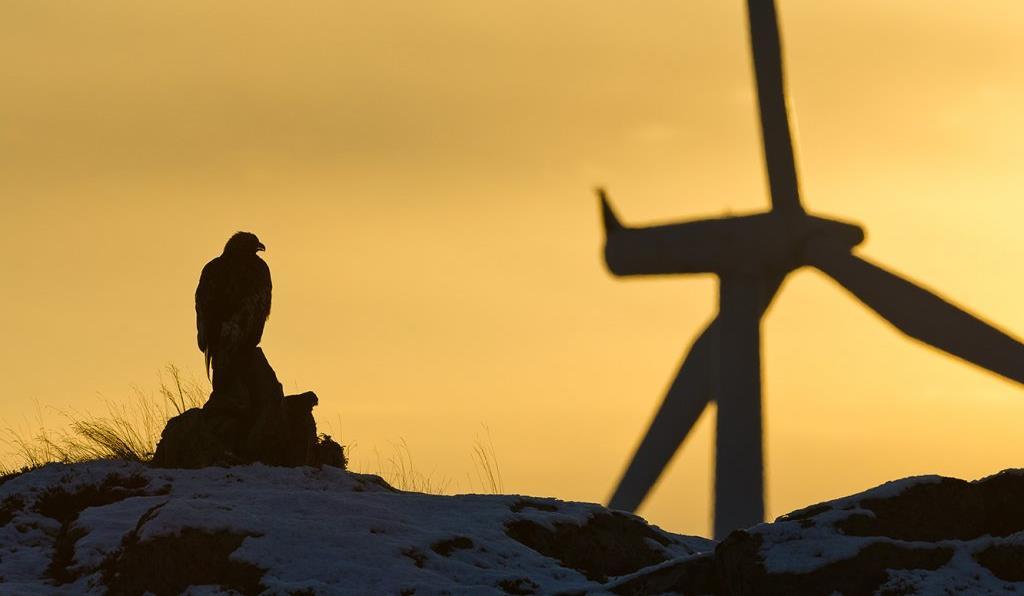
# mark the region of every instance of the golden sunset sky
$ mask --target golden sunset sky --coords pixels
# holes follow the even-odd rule
[[[763,210],[768,207],[743,2],[714,0],[480,2],[476,0],[302,2],[7,0],[0,8],[0,360],[3,364],[0,428],[21,427],[39,407],[49,424],[61,425],[60,409],[97,410],[108,399],[128,399],[133,385],[151,389],[168,362],[202,376],[202,357],[195,347],[193,295],[200,270],[236,229],[258,233],[274,278],[274,307],[262,344],[287,391],[315,390],[322,400],[317,417],[351,446],[355,469],[371,470],[404,439],[418,469],[462,492],[473,490],[473,440],[489,429],[507,491],[603,503],[610,494],[694,335],[715,312],[717,285],[712,275],[620,281],[605,272],[594,185],[606,185],[626,222],[641,223]],[[804,200],[808,210],[862,223],[869,236],[860,253],[923,283],[1017,336],[1024,335],[1022,219],[1024,215],[1024,5],[1017,0],[779,1]],[[906,339],[818,272],[802,269],[790,277],[763,324],[769,516],[909,475],[937,473],[973,478],[1024,464],[1024,389]],[[709,534],[713,409],[706,414],[639,513],[670,531]]]

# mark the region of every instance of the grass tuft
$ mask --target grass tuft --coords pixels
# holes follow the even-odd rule
[[[475,439],[472,452],[477,480],[485,492],[492,494],[504,494],[504,485],[490,431],[486,425],[482,425],[486,436],[486,442],[478,435]]]
[[[148,393],[137,387],[132,388],[132,398],[123,402],[107,400],[102,416],[71,410],[58,412],[67,422],[66,429],[54,432],[45,425],[41,407],[36,403],[35,432],[25,432],[10,427],[0,432],[0,442],[8,446],[9,456],[0,460],[0,484],[17,475],[53,462],[72,463],[102,459],[116,459],[146,463],[151,460],[163,429],[169,419],[189,409],[202,406],[210,391],[206,379],[187,378],[177,366],[169,365],[161,372],[158,390]],[[406,491],[440,495],[452,493],[457,488],[448,477],[435,478],[434,472],[424,473],[416,467],[409,444],[402,438],[398,443],[392,444],[392,454],[385,458],[375,449],[376,464],[363,471],[380,476],[393,487]],[[476,480],[467,476],[471,489],[493,494],[504,494],[504,485],[489,427],[483,424],[484,434],[475,438],[471,453]],[[344,449],[349,455],[357,445],[353,442]],[[341,421],[340,416],[335,422],[340,437]]]
[[[13,450],[14,463],[6,462],[0,466],[0,475],[5,475],[19,469],[33,469],[52,462],[71,463],[100,459],[117,459],[147,463],[152,457],[166,422],[172,417],[194,407],[201,407],[207,398],[208,388],[195,379],[186,379],[178,367],[170,364],[160,376],[160,385],[156,393],[147,393],[137,387],[133,387],[133,397],[126,402],[107,401],[105,414],[95,415],[72,410],[59,412],[68,422],[67,429],[57,432],[49,430],[43,421],[41,410],[37,407],[36,432],[26,433],[10,428],[5,429],[6,437],[0,439]]]
[[[405,491],[439,495],[448,494],[451,483],[450,479],[443,477],[439,480],[435,480],[432,473],[423,473],[416,469],[408,443],[403,437],[397,444],[392,444],[393,450],[392,455],[385,460],[378,451],[375,451],[377,462],[377,471],[371,472],[380,476],[393,487]]]

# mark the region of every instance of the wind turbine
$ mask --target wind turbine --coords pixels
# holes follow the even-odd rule
[[[748,0],[748,12],[764,149],[771,196],[770,212],[638,228],[622,225],[603,190],[599,190],[606,239],[604,260],[616,276],[694,273],[716,273],[719,278],[719,312],[693,344],[609,503],[610,508],[635,511],[710,401],[717,401],[716,454],[714,496],[714,535],[720,539],[733,530],[760,523],[764,518],[760,342],[760,321],[788,273],[807,264],[821,270],[906,335],[1017,382],[1024,383],[1024,344],[927,290],[852,253],[852,249],[864,240],[863,230],[854,224],[808,215],[801,205],[784,93],[780,42],[774,0]]]

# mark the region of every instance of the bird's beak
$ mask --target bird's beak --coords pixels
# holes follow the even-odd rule
[[[258,243],[256,250],[258,252],[267,250],[264,244],[260,243]]]

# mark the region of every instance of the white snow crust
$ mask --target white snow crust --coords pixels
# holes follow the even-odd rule
[[[0,484],[0,502],[16,494],[28,504],[0,529],[0,594],[102,594],[105,589],[99,567],[106,558],[116,554],[126,536],[135,531],[140,542],[177,534],[187,527],[212,532],[227,530],[247,536],[230,558],[267,570],[261,581],[266,594],[288,594],[303,591],[316,594],[398,594],[414,588],[416,594],[501,594],[500,581],[527,577],[544,594],[568,591],[601,593],[603,586],[506,536],[505,523],[524,518],[549,527],[558,522],[582,523],[604,509],[600,505],[532,498],[528,500],[558,507],[555,512],[526,507],[515,513],[511,507],[523,497],[512,495],[474,495],[438,496],[393,491],[370,476],[349,473],[336,468],[277,468],[260,465],[194,470],[160,470],[133,463],[103,461],[70,465],[52,464]],[[56,586],[46,575],[60,523],[33,510],[34,498],[51,487],[61,486],[70,491],[88,484],[99,484],[110,475],[146,477],[149,496],[138,496],[83,510],[73,526],[85,534],[74,545],[73,569],[82,575],[71,584]],[[713,549],[712,541],[660,532],[672,542],[661,548],[670,559]],[[433,543],[462,536],[472,539],[473,546],[443,556],[431,550]],[[190,594],[224,594],[218,586],[193,586]],[[421,568],[409,553],[423,557]]]
[[[941,540],[933,542],[910,542],[875,536],[864,537],[844,535],[835,527],[838,522],[853,515],[875,516],[872,511],[858,506],[864,499],[882,499],[894,497],[916,485],[938,483],[943,477],[930,475],[891,481],[870,490],[822,504],[828,509],[813,516],[815,523],[812,527],[803,527],[799,520],[788,520],[784,517],[771,524],[762,524],[750,529],[762,537],[761,551],[765,569],[770,574],[802,574],[811,572],[833,563],[852,558],[865,547],[872,543],[885,542],[910,546],[951,548],[954,554],[948,563],[933,571],[916,569],[902,570],[888,570],[889,580],[878,589],[881,593],[932,594],[1016,594],[1024,592],[1024,582],[1009,582],[1000,580],[971,556],[994,544],[1024,544],[1024,531],[1002,538],[984,536],[970,540]]]

